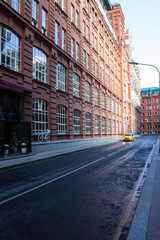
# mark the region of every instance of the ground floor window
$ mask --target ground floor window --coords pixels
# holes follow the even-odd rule
[[[41,99],[34,99],[33,102],[33,135],[38,135],[39,133],[46,132],[46,131],[48,128],[48,103],[45,101]]]
[[[111,119],[108,119],[108,134],[111,134],[111,128],[110,130],[111,126]]]
[[[75,109],[73,113],[73,124],[74,122],[73,128],[74,134],[80,134],[81,132],[81,126],[80,121],[81,123],[80,118],[80,114],[81,114],[79,110],[77,109]]]
[[[106,130],[105,117],[102,117],[102,134],[105,134]]]
[[[57,134],[67,134],[67,109],[66,107],[62,105],[58,105],[57,108]]]
[[[86,112],[85,116],[86,124],[86,134],[91,134],[91,114],[87,112]]]
[[[95,134],[99,134],[99,116],[97,114],[95,117]]]

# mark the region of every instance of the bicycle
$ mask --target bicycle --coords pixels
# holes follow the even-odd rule
[[[46,141],[46,142],[50,140],[50,134],[51,130],[49,129],[47,129],[46,132],[43,132],[38,135],[38,141],[41,142]]]

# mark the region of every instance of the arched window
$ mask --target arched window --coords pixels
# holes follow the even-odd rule
[[[20,72],[20,38],[10,30],[7,28],[1,25],[0,26],[0,65],[4,66],[4,67],[8,68],[17,72]]]
[[[45,101],[41,99],[34,99],[33,102],[33,135],[38,135],[39,133],[46,132],[46,129],[48,129],[48,103]]]
[[[57,108],[57,134],[67,134],[67,109],[66,107],[62,105],[58,105]]]
[[[85,100],[89,102],[91,102],[91,86],[89,82],[87,80],[85,83]]]
[[[91,114],[87,112],[86,112],[85,116],[86,128],[86,134],[91,134]]]
[[[102,117],[102,134],[106,134],[106,121],[105,117]]]
[[[62,64],[58,63],[56,67],[56,87],[61,90],[65,92],[66,90],[66,69]]]
[[[76,109],[74,109],[73,114],[73,133],[76,134],[80,134],[81,132],[81,117],[80,119],[81,114],[80,110]]]
[[[77,74],[73,73],[73,95],[77,97],[80,97],[80,78]]]
[[[48,66],[47,61],[48,63],[47,55],[37,48],[35,47],[33,47],[33,79],[35,79],[41,82],[46,83],[48,82]]]
[[[99,116],[97,114],[95,117],[95,134],[99,134]]]

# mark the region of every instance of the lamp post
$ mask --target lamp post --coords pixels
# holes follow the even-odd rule
[[[153,67],[158,71],[159,77],[159,89],[160,87],[160,73],[159,69],[155,66],[151,64],[140,63],[136,62],[129,62],[129,64],[138,65],[143,65]]]
[[[158,71],[159,81],[159,90],[160,88],[160,73],[159,69],[155,66],[151,64],[140,63],[136,62],[129,62],[129,64],[138,65],[142,65],[149,66],[154,68]],[[152,99],[151,101],[151,115],[152,115]],[[152,123],[152,134],[153,132],[153,121]],[[152,117],[151,122],[153,118],[153,116],[150,117]],[[152,91],[151,94],[152,96]]]

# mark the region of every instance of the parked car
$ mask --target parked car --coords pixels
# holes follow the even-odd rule
[[[134,135],[131,133],[127,133],[129,134],[125,134],[123,138],[123,141],[134,141]]]

